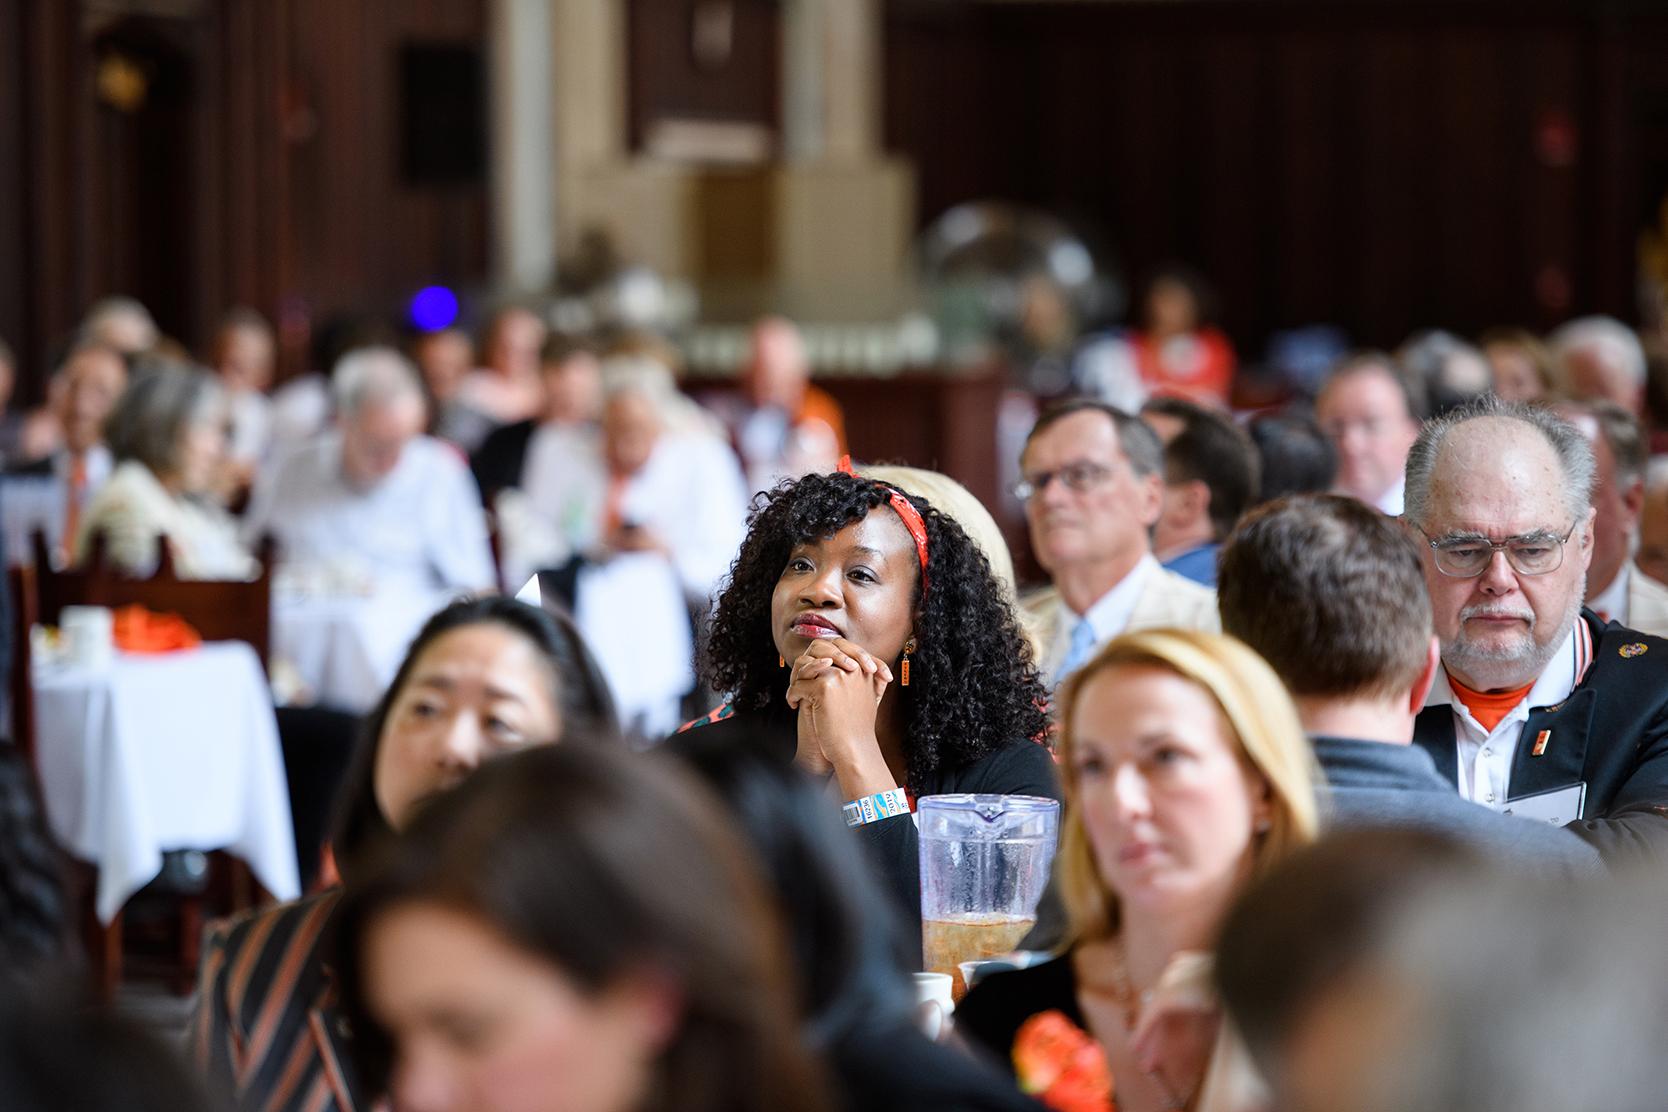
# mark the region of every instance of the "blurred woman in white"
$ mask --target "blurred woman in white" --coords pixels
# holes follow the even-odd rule
[[[76,563],[88,560],[93,536],[103,534],[105,560],[129,574],[145,576],[156,570],[160,539],[165,540],[176,576],[193,579],[242,579],[257,574],[256,562],[239,541],[234,521],[213,498],[227,462],[227,411],[223,391],[207,372],[177,364],[157,362],[137,370],[106,424],[106,440],[117,465],[83,514],[75,545]]]

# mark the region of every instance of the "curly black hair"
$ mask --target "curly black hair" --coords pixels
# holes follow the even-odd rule
[[[911,686],[898,688],[906,740],[907,786],[919,794],[932,771],[971,763],[1016,738],[1041,739],[1047,729],[1046,693],[1013,609],[981,550],[956,521],[917,496],[902,494],[921,514],[928,534],[928,593],[923,602],[918,578],[913,604],[917,612]],[[713,690],[726,694],[737,712],[768,709],[785,698],[788,673],[779,666],[770,617],[772,594],[795,545],[826,538],[886,504],[895,487],[846,473],[810,474],[758,495],[750,516],[749,531],[718,600],[700,662],[701,677]]]

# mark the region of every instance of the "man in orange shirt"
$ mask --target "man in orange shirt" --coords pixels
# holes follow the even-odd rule
[[[1427,423],[1407,458],[1405,520],[1419,542],[1443,662],[1416,725],[1416,737],[1465,798],[1497,810],[1559,817],[1610,858],[1650,852],[1668,856],[1668,642],[1618,626],[1606,626],[1581,606],[1593,550],[1593,454],[1585,436],[1553,413],[1487,399]]]
[[[791,321],[781,317],[764,317],[755,324],[751,336],[751,355],[740,380],[745,399],[738,405],[713,407],[728,427],[733,444],[741,458],[751,490],[767,489],[782,478],[831,469],[847,449],[842,409],[831,395],[810,383],[810,368],[799,331]]]

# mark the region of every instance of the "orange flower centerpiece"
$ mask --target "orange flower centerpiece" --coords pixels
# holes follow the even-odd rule
[[[1012,1058],[1020,1088],[1056,1112],[1116,1112],[1113,1078],[1100,1044],[1057,1009],[1031,1016],[1017,1031],[1012,1050]]]

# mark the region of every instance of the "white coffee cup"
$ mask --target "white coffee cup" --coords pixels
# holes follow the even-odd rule
[[[114,660],[113,613],[110,608],[94,606],[65,606],[58,620],[65,661],[80,667],[97,668],[108,666]]]
[[[949,974],[933,972],[917,972],[913,974],[916,1005],[917,1023],[930,1040],[938,1040],[944,1031],[954,1010],[952,990],[954,981]]]

